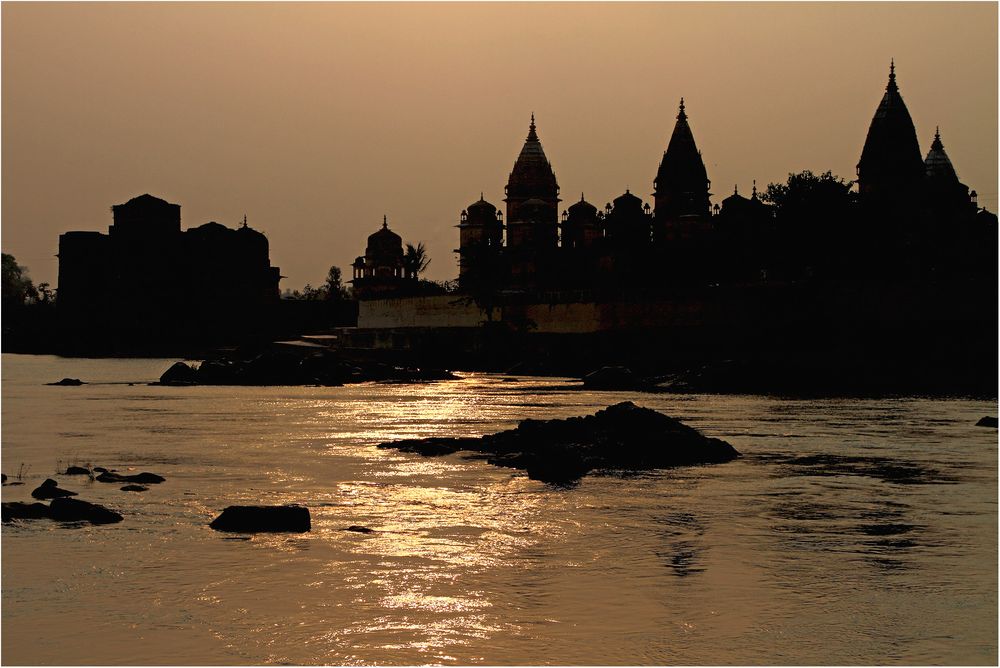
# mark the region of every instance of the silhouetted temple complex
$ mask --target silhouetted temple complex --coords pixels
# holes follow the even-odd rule
[[[981,380],[978,355],[995,361],[997,216],[978,207],[976,193],[961,183],[937,131],[923,159],[913,122],[900,94],[893,62],[885,92],[874,114],[859,158],[856,182],[804,172],[759,193],[755,182],[748,198],[736,189],[713,207],[710,181],[683,99],[654,178],[651,204],[628,189],[601,208],[580,197],[561,211],[560,184],[541,144],[534,115],[505,187],[505,213],[481,196],[459,215],[459,295],[401,297],[402,291],[360,292],[358,329],[345,334],[348,345],[361,349],[395,349],[452,359],[461,352],[498,364],[524,359],[561,360],[574,368],[603,360],[667,368],[696,359],[785,359],[796,353],[808,363],[825,358],[838,373],[868,373],[890,359],[896,366],[883,377],[917,374],[924,361],[941,371],[962,357],[965,371]]]

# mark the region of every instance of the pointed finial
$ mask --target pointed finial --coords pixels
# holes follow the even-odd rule
[[[584,199],[584,194],[585,193],[581,192],[581,197],[580,201],[582,202],[586,201]]]
[[[485,201],[484,198],[484,194],[482,190],[481,193],[480,201]]]
[[[243,220],[243,227],[246,228],[247,226],[247,217],[245,213]]]
[[[679,107],[679,112],[677,116],[677,120],[685,120],[686,118],[684,99],[685,98],[681,97]]]
[[[734,195],[738,195],[738,184],[734,184]]]
[[[387,217],[384,213],[383,220],[383,229],[387,229]]]
[[[887,90],[898,90],[895,74],[894,67],[894,59],[891,59],[890,64],[890,68],[889,81],[887,85]]]
[[[932,142],[931,149],[934,150],[943,151],[943,145],[941,141],[940,136],[939,127],[936,126],[936,130],[934,138]]]
[[[532,111],[531,117],[531,121],[529,127],[529,133],[527,139],[529,141],[539,141],[536,132],[536,127],[534,114]]]
[[[752,198],[756,198],[757,196],[756,182],[754,178],[753,182],[752,193]]]

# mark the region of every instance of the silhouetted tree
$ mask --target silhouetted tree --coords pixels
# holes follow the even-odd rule
[[[349,288],[343,285],[341,269],[337,266],[331,266],[329,270],[325,285],[323,287],[326,294],[326,299],[333,300],[342,300],[350,297]]]
[[[854,233],[857,220],[857,195],[852,191],[853,181],[846,181],[828,171],[819,175],[807,171],[789,174],[787,182],[782,184],[769,184],[761,199],[775,207],[775,243],[771,246],[773,254],[768,264],[787,277],[794,278],[819,274],[829,277],[839,274],[856,271],[855,263],[858,258],[856,248],[858,241]]]
[[[415,247],[411,244],[407,244],[404,256],[404,263],[412,276],[417,277],[428,267],[431,261],[427,256],[427,252],[423,242],[419,242]]]
[[[2,257],[2,298],[4,305],[23,305],[35,302],[39,297],[38,291],[27,274],[27,268],[17,264],[16,259],[12,255],[4,253]],[[48,284],[43,284],[47,290]]]

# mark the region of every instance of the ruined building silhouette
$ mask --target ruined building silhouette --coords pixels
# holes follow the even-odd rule
[[[279,268],[270,267],[268,238],[248,226],[245,219],[237,230],[212,222],[182,232],[180,206],[146,194],[112,207],[113,222],[107,233],[74,230],[59,236],[58,309],[67,335],[92,339],[113,339],[121,344],[130,339],[139,344],[181,339],[208,340],[265,331],[271,308],[278,300]]]

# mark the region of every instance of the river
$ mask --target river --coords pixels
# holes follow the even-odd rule
[[[146,385],[176,360],[92,359],[2,355],[2,471],[25,484],[3,487],[3,501],[23,500],[46,477],[126,516],[119,525],[72,526],[41,520],[2,526],[2,660],[4,664],[997,664],[997,430],[973,426],[981,416],[997,414],[996,401],[921,399],[822,400],[583,391],[567,380],[470,373],[455,381],[420,384],[365,384],[340,387],[163,387]],[[744,456],[731,463],[643,473],[590,475],[570,489],[531,481],[521,472],[456,455],[433,459],[375,448],[381,440],[438,435],[478,435],[516,426],[519,419],[579,416],[625,399],[654,408],[734,445]],[[314,525],[310,534],[237,536],[214,532],[207,525],[228,504],[307,504]],[[81,477],[53,476],[70,463],[162,474],[167,481],[139,494]],[[67,375],[89,382],[79,387],[44,386]],[[371,527],[371,535],[343,530],[350,524]]]

